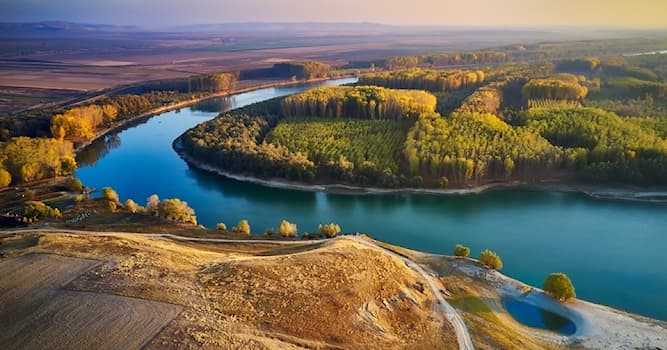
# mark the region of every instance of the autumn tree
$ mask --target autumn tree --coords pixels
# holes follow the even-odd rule
[[[170,220],[175,221],[196,225],[197,221],[194,209],[188,206],[188,203],[177,198],[170,199],[166,199],[161,201],[158,206],[158,215],[163,218]]]
[[[232,232],[245,234],[249,236],[251,232],[251,228],[247,220],[244,219],[239,221],[237,225],[232,228]]]
[[[283,237],[296,237],[298,233],[297,225],[293,223],[291,223],[286,220],[282,220],[279,225],[278,228],[278,233]]]
[[[468,257],[470,253],[470,248],[462,245],[460,244],[455,245],[454,254],[456,256],[464,257]]]
[[[10,185],[12,181],[12,179],[11,175],[7,170],[0,168],[0,188],[2,188],[6,187]]]
[[[495,270],[499,270],[502,269],[503,265],[501,258],[494,252],[490,251],[489,249],[485,250],[480,254],[479,261],[484,265]]]
[[[543,290],[548,294],[559,301],[564,302],[571,298],[576,297],[575,289],[569,277],[562,273],[551,273],[543,283]]]
[[[110,187],[104,187],[102,190],[103,198],[107,199],[108,201],[116,203],[120,203],[120,200],[118,195],[117,192]]]
[[[341,227],[338,225],[334,223],[328,223],[330,224],[326,224],[322,225],[322,224],[318,225],[318,231],[317,229],[318,234],[323,235],[324,235],[329,238],[333,238],[334,237],[339,233],[341,232]]]

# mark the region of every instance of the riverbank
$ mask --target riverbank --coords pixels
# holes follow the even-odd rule
[[[601,199],[622,200],[657,203],[667,203],[667,189],[644,189],[632,187],[612,187],[581,184],[541,183],[532,183],[520,181],[497,182],[468,188],[441,189],[429,188],[386,188],[364,187],[342,184],[309,184],[281,179],[264,179],[256,177],[228,172],[198,160],[185,152],[182,146],[182,140],[180,136],[174,141],[172,146],[178,155],[190,165],[202,170],[239,181],[247,182],[273,188],[313,192],[323,192],[335,194],[363,195],[368,194],[422,194],[445,195],[473,195],[495,190],[523,188],[544,191],[583,193],[591,197]]]
[[[420,260],[431,261],[441,259],[447,259],[450,266],[472,279],[481,281],[488,286],[492,287],[500,298],[511,298],[553,313],[570,320],[576,327],[575,333],[571,335],[561,335],[554,332],[527,327],[519,323],[507,315],[500,315],[504,322],[515,323],[513,327],[532,338],[555,344],[566,346],[575,344],[592,349],[652,349],[667,345],[667,322],[657,320],[625,312],[606,306],[578,299],[572,299],[565,303],[561,303],[545,294],[543,290],[528,285],[494,270],[488,269],[471,259],[450,257],[413,252]],[[494,304],[487,302],[492,310],[498,307]]]
[[[77,154],[97,140],[111,132],[119,129],[132,122],[144,119],[174,110],[180,109],[212,98],[227,97],[235,95],[254,91],[267,88],[280,87],[303,84],[323,82],[334,79],[343,79],[355,77],[357,75],[348,75],[333,78],[329,77],[295,81],[290,80],[274,81],[267,83],[254,85],[250,86],[217,93],[207,94],[203,96],[172,104],[155,108],[147,112],[119,120],[113,123],[109,126],[96,132],[94,136],[86,141],[76,145],[75,152]]]

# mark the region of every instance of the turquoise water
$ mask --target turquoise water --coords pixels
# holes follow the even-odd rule
[[[505,260],[504,273],[538,287],[550,272],[565,272],[572,278],[579,297],[667,321],[667,253],[667,209],[665,205],[593,199],[582,194],[523,190],[504,190],[475,195],[451,196],[391,194],[387,195],[350,195],[304,192],[269,188],[228,179],[189,167],[172,149],[171,142],[186,130],[215,116],[220,109],[238,107],[246,104],[303,90],[308,86],[266,89],[227,98],[211,100],[201,106],[166,113],[131,126],[95,143],[78,157],[81,168],[76,173],[84,183],[97,188],[112,186],[123,199],[132,198],[141,203],[154,192],[163,198],[177,197],[186,200],[196,210],[199,222],[211,228],[218,222],[225,222],[229,226],[244,218],[248,219],[254,231],[260,233],[286,219],[298,224],[301,232],[315,230],[318,223],[336,221],[347,232],[365,232],[380,240],[423,251],[450,254],[456,242],[471,246],[473,257],[486,247],[495,251]]]
[[[503,300],[503,304],[507,311],[511,314],[514,319],[523,324],[530,327],[550,330],[565,335],[571,335],[575,333],[576,328],[573,322],[559,315],[518,300],[509,298]]]

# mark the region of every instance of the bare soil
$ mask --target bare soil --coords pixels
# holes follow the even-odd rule
[[[170,304],[105,294],[65,290],[66,285],[69,281],[99,265],[99,261],[46,254],[28,254],[0,262],[0,329],[0,341],[4,349],[138,349],[149,340],[180,312],[181,307]]]

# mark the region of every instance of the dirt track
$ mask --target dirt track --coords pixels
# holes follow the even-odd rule
[[[180,306],[151,301],[105,294],[71,291],[62,288],[73,279],[98,265],[98,261],[45,254],[31,254],[0,262],[0,330],[0,342],[4,349],[139,349],[152,338],[181,311]]]

